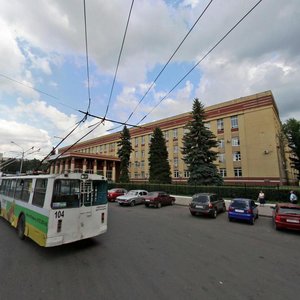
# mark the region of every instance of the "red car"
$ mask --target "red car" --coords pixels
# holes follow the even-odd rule
[[[108,192],[107,197],[108,201],[113,202],[117,200],[115,199],[119,196],[123,195],[127,193],[127,190],[126,190],[122,188],[115,188],[108,190]]]
[[[287,229],[300,230],[300,206],[296,204],[286,203],[279,203],[274,207],[273,216],[273,222],[276,230],[281,229]]]
[[[144,201],[146,207],[153,206],[157,208],[160,208],[161,206],[168,205],[173,205],[175,202],[175,198],[169,195],[165,192],[159,191],[155,191],[157,192],[152,192],[148,193],[148,195],[142,197],[145,199],[145,203]]]

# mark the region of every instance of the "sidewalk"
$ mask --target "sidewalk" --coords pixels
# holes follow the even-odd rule
[[[260,205],[257,201],[256,203],[258,206],[259,216],[270,217],[272,217],[273,210],[272,207],[276,206],[273,204],[264,204],[264,206],[260,206]],[[176,198],[176,200],[175,204],[184,206],[188,206],[191,201],[192,197],[183,196],[171,195]],[[230,199],[224,199],[225,201],[227,210],[231,201]]]

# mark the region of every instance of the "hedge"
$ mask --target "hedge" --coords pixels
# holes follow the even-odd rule
[[[289,193],[290,187],[269,187],[237,186],[198,186],[194,185],[172,184],[166,184],[134,183],[115,183],[111,182],[107,185],[109,189],[122,187],[128,190],[141,189],[149,191],[164,191],[172,195],[191,196],[196,193],[204,192],[211,193],[217,193],[220,197],[227,198],[232,198],[239,197],[248,198],[256,200],[258,196],[259,191],[261,190],[265,193],[265,197],[266,201],[273,202],[289,202]],[[295,191],[299,198],[300,193],[300,189],[296,187]]]

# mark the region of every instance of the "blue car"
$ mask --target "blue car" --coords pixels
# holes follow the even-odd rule
[[[237,198],[233,199],[228,209],[228,217],[229,221],[236,220],[244,220],[249,222],[249,223],[253,225],[256,218],[257,220],[258,216],[258,210],[257,206],[254,201],[254,200],[242,198]]]

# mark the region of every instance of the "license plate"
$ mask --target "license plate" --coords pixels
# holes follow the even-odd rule
[[[285,221],[292,223],[299,223],[299,220],[288,219]]]
[[[203,208],[203,206],[201,205],[196,205],[196,208]]]
[[[242,213],[244,213],[244,210],[236,209],[235,208],[235,212]]]
[[[145,202],[150,202],[150,200],[146,199]]]

